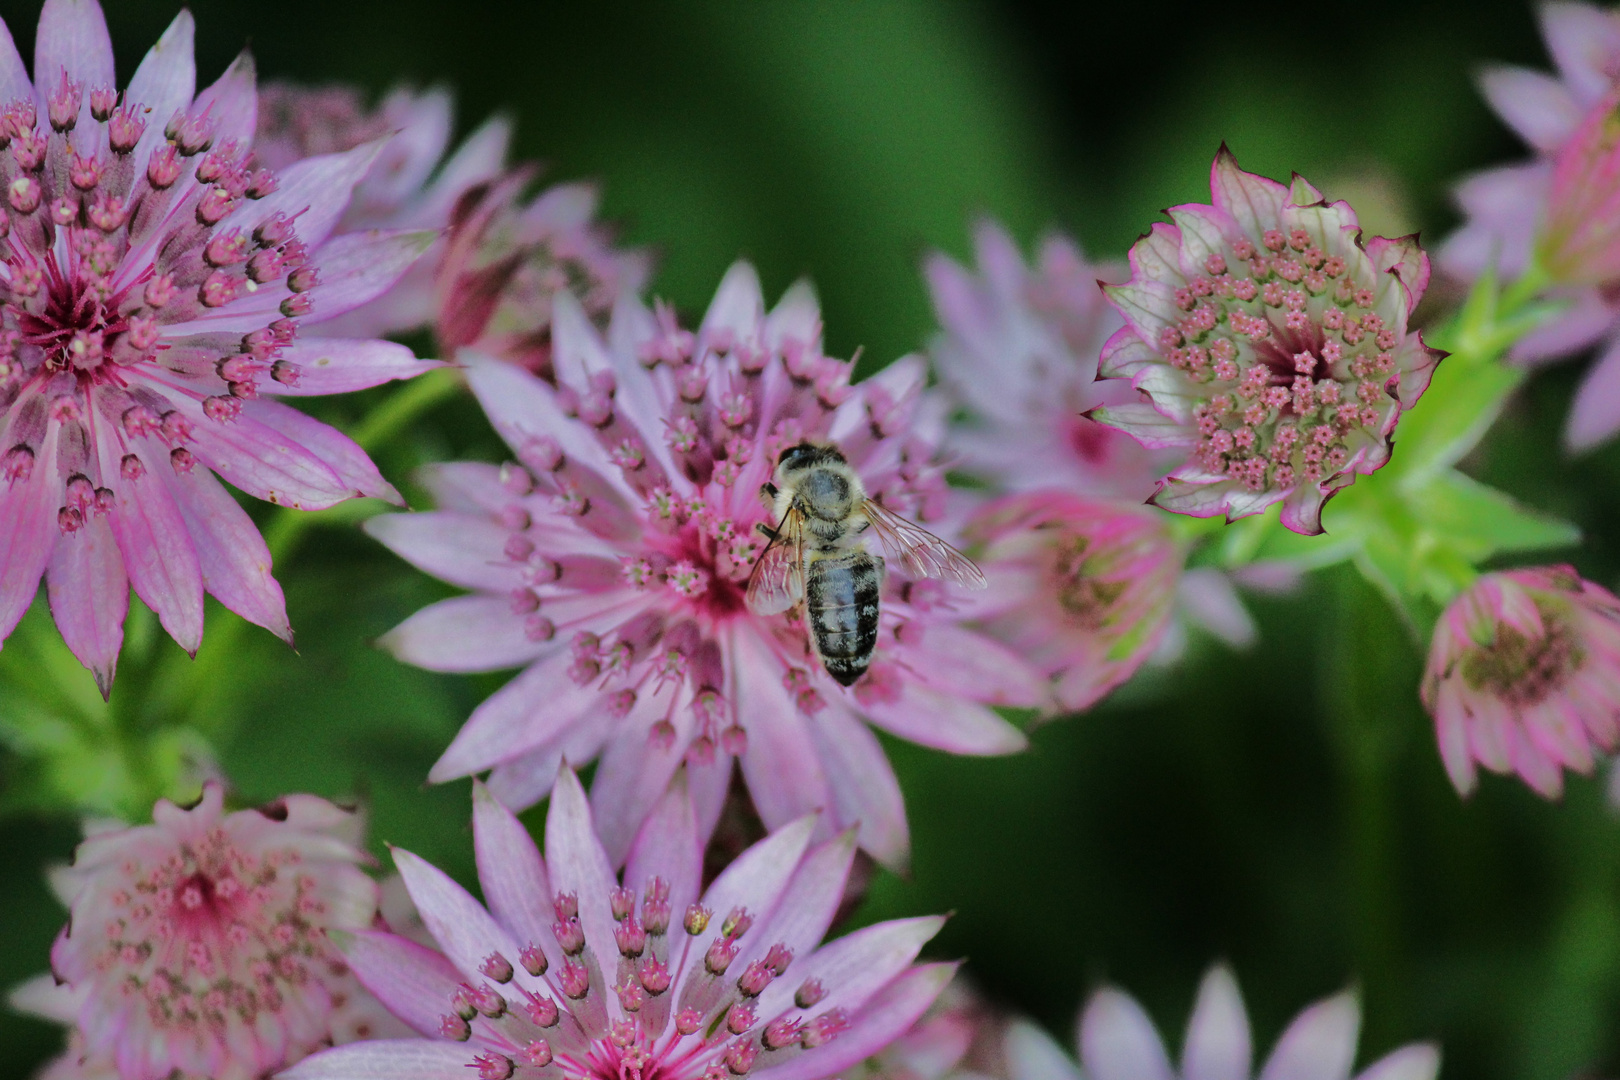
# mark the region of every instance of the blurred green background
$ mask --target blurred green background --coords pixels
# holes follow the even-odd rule
[[[266,77],[351,81],[379,91],[400,80],[454,85],[464,128],[499,109],[518,120],[518,155],[547,161],[551,178],[597,177],[627,240],[660,250],[656,290],[694,316],[737,255],[755,259],[772,294],[808,273],[822,292],[830,351],[881,364],[924,343],[933,322],[916,264],[934,246],[964,256],[972,217],[993,212],[1027,242],[1052,225],[1075,232],[1092,256],[1117,259],[1164,205],[1205,197],[1208,159],[1224,139],[1249,169],[1285,177],[1294,168],[1357,204],[1373,228],[1441,235],[1454,223],[1445,184],[1461,172],[1522,153],[1473,93],[1470,72],[1488,58],[1544,63],[1529,7],[1520,0],[1367,0],[1345,7],[1255,2],[1240,7],[1148,0],[1110,6],[1028,2],[436,3],[419,0],[212,2],[196,3],[201,73],[212,79],[248,41]],[[1104,979],[1129,988],[1177,1041],[1200,973],[1216,957],[1234,963],[1265,1047],[1304,1003],[1353,983],[1364,991],[1363,1061],[1414,1037],[1443,1041],[1446,1078],[1535,1078],[1620,1072],[1620,824],[1604,804],[1601,779],[1575,782],[1560,806],[1495,777],[1465,804],[1447,786],[1415,690],[1421,655],[1387,607],[1348,571],[1334,571],[1289,598],[1256,602],[1262,643],[1244,655],[1198,639],[1177,671],[1146,675],[1094,714],[1044,727],[1019,759],[969,761],[889,743],[910,806],[915,856],[910,878],[880,877],[861,918],[953,909],[938,954],[970,957],[973,976],[1001,1004],[1030,1012],[1069,1042],[1081,999]],[[442,590],[350,529],[326,528],[279,570],[300,644],[296,654],[256,631],[222,670],[237,722],[214,732],[225,768],[246,801],[297,789],[366,799],[376,841],[401,844],[470,879],[466,784],[424,790],[425,772],[474,703],[501,680],[439,677],[399,666],[368,642]],[[1578,369],[1569,366],[1534,380],[1467,467],[1475,474],[1584,527],[1581,570],[1611,588],[1620,576],[1620,449],[1566,461],[1556,442]],[[13,753],[0,750],[0,984],[40,971],[63,914],[46,893],[40,869],[72,851],[75,823],[36,808],[48,785]],[[460,403],[443,408],[380,461],[395,480],[426,458],[500,452],[475,409]],[[109,0],[122,77],[175,14],[172,0]],[[51,1027],[0,1013],[0,1078],[25,1077],[60,1041]],[[28,56],[38,5],[4,0],[0,12]],[[367,401],[319,403],[321,413],[342,423]]]

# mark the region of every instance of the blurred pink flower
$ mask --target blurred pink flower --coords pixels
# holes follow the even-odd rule
[[[335,231],[339,234],[376,229],[446,230],[457,203],[472,190],[489,184],[502,174],[511,135],[510,121],[496,116],[475,129],[448,158],[454,117],[451,93],[443,89],[417,90],[400,86],[370,108],[357,88],[338,85],[309,87],[273,82],[261,88],[254,161],[277,171],[312,155],[344,152],[392,134],[358,185]],[[335,319],[330,331],[358,337],[371,337],[430,327],[436,316],[434,272],[446,249],[442,237],[393,287],[374,300]]]
[[[1469,220],[1441,246],[1437,257],[1443,271],[1469,282],[1493,266],[1507,280],[1521,275],[1537,257],[1556,283],[1550,294],[1567,302],[1568,308],[1516,343],[1512,357],[1526,363],[1546,362],[1576,354],[1602,342],[1602,356],[1586,375],[1573,406],[1564,438],[1572,449],[1586,449],[1610,438],[1620,427],[1620,299],[1613,285],[1620,276],[1620,197],[1616,196],[1620,157],[1616,152],[1615,79],[1620,73],[1620,14],[1590,4],[1555,2],[1539,6],[1543,36],[1558,70],[1557,76],[1509,65],[1490,68],[1481,77],[1481,88],[1492,107],[1536,153],[1531,161],[1476,173],[1459,184],[1454,195]]]
[[[1124,380],[1097,381],[1097,363],[1102,344],[1123,322],[1103,298],[1099,278],[1122,280],[1121,267],[1089,264],[1072,239],[1056,234],[1043,241],[1035,267],[1027,267],[1010,235],[1000,225],[985,220],[975,229],[976,274],[938,252],[928,258],[925,269],[941,329],[929,349],[948,395],[968,416],[949,433],[950,451],[959,468],[1009,492],[1045,487],[1139,501],[1151,495],[1158,477],[1175,462],[1175,455],[1149,451],[1135,440],[1082,415],[1098,405],[1134,402],[1139,397]]]
[[[591,794],[604,842],[617,864],[657,793],[685,760],[705,837],[718,819],[735,758],[764,825],[774,829],[818,808],[827,832],[859,823],[861,846],[891,866],[906,858],[907,833],[900,790],[869,723],[909,740],[959,753],[998,754],[1022,749],[1025,739],[991,707],[1042,705],[1046,680],[1015,653],[960,623],[964,589],[889,572],[875,657],[864,678],[846,690],[814,658],[797,615],[756,616],[745,605],[746,580],[763,544],[754,527],[768,518],[758,494],[782,450],[804,439],[825,439],[840,447],[874,499],[915,521],[937,519],[947,492],[933,453],[944,419],[924,394],[925,365],[913,356],[852,387],[849,363],[822,354],[819,307],[807,286],[796,286],[767,317],[754,269],[740,263],[729,272],[697,333],[682,330],[667,307],[650,313],[632,294],[621,298],[604,341],[570,293],[557,296],[555,387],[514,366],[464,353],[470,386],[519,463],[500,468],[474,463],[440,464],[425,473],[441,510],[370,518],[366,530],[414,565],[475,594],[442,601],[414,615],[382,640],[401,660],[439,671],[483,671],[527,665],[527,669],[480,705],[429,775],[439,782],[492,769],[489,786],[510,806],[525,807],[545,796],[562,758],[579,764],[601,755]]]
[[[1003,497],[983,507],[963,529],[990,580],[990,587],[970,602],[972,615],[983,629],[1053,679],[1056,704],[1069,711],[1085,710],[1131,676],[1157,648],[1169,623],[1185,553],[1155,511],[1142,507],[1048,491]]]
[[[243,618],[290,638],[281,591],[270,575],[270,554],[250,519],[212,474],[217,472],[252,496],[313,510],[362,494],[398,499],[362,450],[343,435],[264,395],[334,394],[416,374],[432,365],[390,342],[298,337],[305,324],[356,307],[386,290],[420,254],[432,236],[398,231],[331,236],[353,188],[380,150],[380,143],[301,161],[275,173],[248,169],[256,103],[253,62],[244,53],[214,85],[193,98],[192,18],[183,11],[138,68],[120,105],[103,14],[93,0],[47,0],[41,13],[32,83],[6,29],[0,26],[0,174],[5,193],[0,228],[0,640],[15,627],[45,576],[52,612],[66,642],[107,692],[113,679],[131,585],[185,650],[194,652],[202,639],[205,589]]]
[[[1245,1080],[1254,1075],[1252,1037],[1244,1004],[1234,976],[1223,966],[1216,966],[1204,977],[1186,1032],[1178,1070],[1150,1019],[1133,997],[1111,987],[1098,991],[1083,1010],[1079,1026],[1079,1066],[1046,1034],[1027,1021],[1013,1025],[1005,1041],[1008,1080],[1080,1080],[1082,1072],[1086,1080]],[[1343,993],[1314,1004],[1298,1015],[1282,1034],[1259,1074],[1265,1080],[1351,1080],[1359,1032],[1359,1007],[1353,993]],[[1439,1049],[1431,1044],[1407,1044],[1356,1073],[1357,1080],[1434,1080],[1440,1067]]]
[[[593,185],[578,183],[552,186],[525,203],[523,199],[538,171],[527,166],[468,193],[454,209],[445,255],[437,264],[437,339],[447,353],[467,346],[524,367],[548,379],[552,378],[553,297],[570,290],[597,324],[604,323],[620,294],[639,293],[649,277],[651,262],[648,252],[613,248],[610,231],[595,220],[598,197]]]
[[[1154,447],[1182,447],[1191,452],[1185,463],[1164,478],[1151,501],[1166,509],[1199,517],[1245,518],[1280,502],[1283,525],[1302,534],[1319,534],[1321,506],[1333,493],[1386,464],[1397,419],[1423,394],[1439,356],[1406,324],[1428,282],[1430,264],[1415,238],[1362,240],[1356,217],[1346,202],[1331,203],[1297,174],[1290,187],[1241,170],[1224,145],[1211,167],[1213,205],[1185,204],[1168,210],[1174,224],[1159,223],[1131,249],[1131,282],[1103,290],[1127,322],[1105,345],[1100,366],[1104,377],[1126,377],[1151,401],[1099,407],[1092,415]]]
[[[914,1023],[950,979],[956,965],[912,963],[944,920],[919,918],[879,923],[818,948],[839,904],[856,848],[851,832],[817,843],[814,817],[793,821],[746,851],[703,890],[701,833],[683,782],[677,779],[635,835],[621,883],[593,826],[592,812],[574,774],[564,767],[557,778],[546,822],[544,857],[524,827],[481,785],[474,785],[474,838],[485,907],[434,866],[397,848],[394,859],[441,952],[380,931],[346,935],[342,945],[360,980],[423,1038],[356,1043],[310,1057],[282,1075],[289,1080],[329,1080],[406,1075],[424,1080],[510,1080],[562,1073],[590,1080],[656,1075],[664,1080],[709,1080],[751,1074],[763,1080],[814,1080],[834,1076],[884,1047]]]
[[[1442,759],[1454,786],[1465,795],[1476,787],[1475,761],[1499,773],[1517,772],[1535,791],[1550,799],[1562,793],[1562,768],[1590,774],[1597,755],[1620,747],[1620,600],[1608,591],[1579,577],[1571,566],[1551,566],[1486,574],[1451,604],[1435,628],[1422,687],[1423,702],[1435,720]]]
[[[345,962],[327,940],[327,932],[369,927],[377,910],[377,886],[358,868],[365,855],[349,842],[351,813],[313,796],[291,795],[263,808],[224,813],[222,785],[210,781],[191,810],[160,800],[151,825],[107,829],[84,840],[58,886],[70,903],[70,920],[51,949],[59,1011],[71,1007],[86,1062],[110,1062],[125,1080],[165,1080],[174,1072],[223,1080],[250,1080],[294,1060],[329,1040],[357,1034],[365,1004],[348,999],[355,989]],[[51,1014],[52,1005],[34,985],[35,1010]]]

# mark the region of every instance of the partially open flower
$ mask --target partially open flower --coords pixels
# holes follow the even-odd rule
[[[378,229],[446,230],[458,201],[470,190],[493,181],[503,170],[511,132],[511,122],[498,116],[480,125],[449,156],[454,104],[447,90],[397,87],[371,108],[357,88],[338,85],[317,86],[271,83],[261,88],[254,151],[255,162],[277,170],[310,155],[343,152],[392,134],[358,185],[337,227],[338,234]],[[387,293],[333,321],[331,332],[370,337],[427,327],[435,320],[434,269],[443,256],[445,242],[441,238]]]
[[[1476,786],[1476,762],[1498,773],[1516,773],[1538,793],[1552,799],[1562,792],[1564,768],[1590,774],[1597,755],[1620,747],[1620,598],[1579,576],[1571,566],[1552,566],[1486,574],[1451,604],[1435,628],[1422,687],[1422,700],[1435,720],[1442,758],[1453,784],[1466,795]]]
[[[1132,675],[1156,648],[1167,629],[1185,553],[1154,512],[1145,508],[1046,491],[1005,497],[982,508],[964,529],[990,581],[990,587],[973,601],[972,611],[985,631],[1053,678],[1056,703],[1065,710],[1085,710]]]
[[[310,1057],[283,1074],[288,1080],[348,1080],[360,1076],[408,1076],[422,1080],[524,1080],[557,1075],[591,1080],[657,1077],[663,1080],[725,1080],[751,1073],[762,1080],[822,1080],[881,1050],[912,1025],[950,980],[956,965],[912,963],[944,920],[923,917],[879,923],[821,945],[841,898],[856,846],[851,832],[817,843],[813,816],[795,821],[751,847],[703,890],[699,829],[683,782],[677,779],[636,834],[622,878],[614,873],[577,778],[566,767],[557,778],[546,820],[544,857],[522,825],[481,785],[475,785],[474,834],[483,905],[442,872],[409,852],[395,850],[395,861],[439,951],[381,931],[345,935],[342,945],[362,983],[423,1037],[355,1043]]]
[[[353,984],[346,964],[327,939],[328,931],[367,928],[376,913],[377,887],[358,867],[364,856],[346,840],[351,814],[315,796],[292,795],[263,808],[224,813],[222,786],[209,781],[198,804],[188,810],[160,800],[152,824],[97,832],[79,846],[72,868],[62,874],[71,920],[52,949],[52,967],[82,1037],[85,1059],[111,1062],[125,1080],[166,1080],[172,1073],[244,1080],[276,1070],[323,1043],[354,1028]]]
[[[389,231],[332,236],[352,190],[381,150],[381,143],[300,160],[276,172],[251,167],[256,97],[253,61],[244,53],[214,85],[193,96],[192,17],[183,11],[136,70],[119,105],[111,44],[100,8],[91,0],[47,0],[41,13],[32,83],[6,32],[0,38],[0,398],[0,640],[11,632],[46,578],[52,614],[70,648],[109,692],[132,588],[185,650],[195,652],[202,638],[205,591],[248,620],[290,638],[281,590],[270,574],[271,557],[253,522],[213,474],[256,497],[299,509],[320,509],[358,495],[398,498],[363,451],[344,435],[271,398],[344,392],[419,373],[432,365],[393,343],[306,336],[309,324],[359,306],[385,291],[427,247],[431,234]]]
[[[686,761],[706,835],[718,818],[735,761],[765,825],[775,829],[819,807],[827,830],[859,823],[862,848],[893,866],[907,857],[907,830],[897,782],[869,725],[959,754],[1007,753],[1025,740],[992,707],[1043,705],[1046,681],[1024,658],[964,624],[965,588],[888,568],[870,667],[851,687],[836,683],[815,656],[797,610],[758,615],[745,602],[748,579],[765,543],[755,526],[778,524],[759,498],[783,450],[809,438],[837,446],[872,500],[927,527],[938,519],[947,493],[935,450],[944,419],[925,394],[926,370],[919,358],[904,358],[869,380],[850,385],[851,363],[823,355],[819,309],[808,287],[796,287],[767,315],[754,269],[739,263],[727,276],[697,333],[683,329],[666,307],[651,313],[633,296],[622,297],[604,340],[569,293],[558,295],[554,386],[511,364],[463,353],[471,389],[518,460],[503,467],[466,462],[436,466],[425,475],[441,510],[373,517],[366,530],[414,565],[475,593],[429,606],[389,633],[383,643],[405,661],[440,671],[527,669],[478,707],[429,776],[438,782],[490,770],[490,785],[510,806],[529,806],[544,796],[562,758],[580,764],[601,755],[591,793],[607,849],[619,860],[664,780]]]
[[[496,180],[469,190],[454,209],[446,252],[437,269],[437,337],[446,354],[468,346],[550,378],[552,371],[553,302],[558,293],[571,292],[596,322],[604,322],[620,294],[639,293],[651,270],[647,252],[613,248],[610,231],[595,219],[598,195],[593,185],[578,183],[553,186],[524,201],[537,170],[521,167]]]
[[[1237,519],[1280,503],[1283,524],[1298,533],[1319,533],[1321,506],[1332,494],[1387,462],[1396,421],[1424,392],[1439,356],[1406,324],[1429,282],[1429,261],[1414,237],[1362,240],[1354,211],[1344,202],[1331,203],[1297,174],[1290,187],[1241,170],[1224,146],[1211,167],[1213,205],[1187,204],[1169,209],[1174,224],[1159,223],[1131,249],[1131,282],[1103,290],[1128,323],[1108,340],[1100,363],[1103,377],[1125,377],[1152,402],[1105,406],[1092,412],[1095,419],[1129,432],[1149,446],[1187,448],[1188,460],[1163,480],[1151,501],[1174,512]]]

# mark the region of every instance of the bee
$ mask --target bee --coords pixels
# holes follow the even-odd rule
[[[760,494],[778,524],[757,526],[769,542],[752,569],[747,590],[747,605],[758,615],[773,615],[803,604],[811,644],[824,669],[841,685],[850,686],[864,674],[872,659],[879,631],[880,599],[887,572],[884,559],[862,547],[862,535],[870,528],[880,539],[889,557],[898,561],[912,576],[948,579],[977,590],[986,587],[986,578],[973,562],[939,538],[867,498],[864,486],[839,449],[829,444],[801,442],[780,453],[772,482],[762,486]]]

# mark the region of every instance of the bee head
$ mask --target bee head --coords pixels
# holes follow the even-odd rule
[[[825,464],[845,464],[846,460],[840,451],[834,446],[804,441],[782,450],[777,463],[777,470],[794,471]]]

